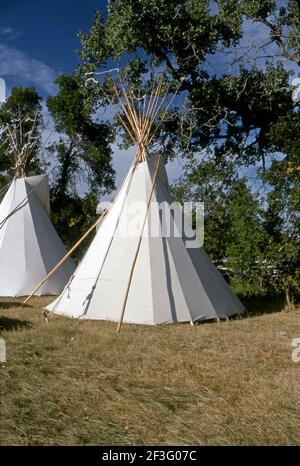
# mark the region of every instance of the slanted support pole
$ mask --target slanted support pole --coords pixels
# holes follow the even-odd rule
[[[58,263],[48,274],[33,290],[23,303],[24,306],[39,288],[56,272],[71,255],[79,246],[86,237],[91,233],[106,214],[108,210],[107,208],[93,225],[88,229],[85,233],[77,242],[67,253]]]

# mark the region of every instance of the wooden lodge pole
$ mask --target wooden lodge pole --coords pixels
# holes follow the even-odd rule
[[[23,303],[24,306],[38,289],[56,272],[59,268],[70,256],[77,248],[82,242],[93,230],[106,214],[108,211],[108,209],[106,209],[97,220],[84,234],[67,253],[56,265],[48,274],[34,289],[31,293],[26,299]]]

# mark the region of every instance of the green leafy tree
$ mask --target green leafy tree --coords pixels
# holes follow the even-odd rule
[[[299,0],[289,0],[286,2],[278,2],[275,0],[245,0],[241,2],[241,12],[249,19],[254,22],[261,23],[268,31],[268,36],[267,45],[273,44],[276,49],[274,56],[282,55],[287,60],[300,64],[300,4]],[[262,43],[261,50],[267,44]]]
[[[268,183],[269,189],[266,198],[268,206],[265,213],[265,227],[269,237],[269,247],[267,251],[267,257],[270,265],[270,269],[274,271],[269,278],[270,285],[278,292],[284,292],[287,306],[291,306],[294,297],[300,294],[300,220],[299,216],[300,206],[300,140],[299,135],[300,125],[299,112],[290,112],[283,118],[279,119],[277,123],[273,125],[270,131],[270,137],[275,147],[281,150],[283,155],[281,159],[273,161],[269,169],[261,174],[264,181]]]
[[[265,258],[264,250],[266,246],[266,236],[257,201],[244,180],[240,178],[231,188],[227,199],[228,231],[228,240],[225,249],[226,264],[230,271],[232,271],[231,282],[236,291],[244,295],[259,294],[266,291],[263,280],[265,275],[267,266]]]
[[[98,122],[93,116],[93,107],[84,102],[81,78],[75,74],[70,76],[62,75],[55,81],[59,88],[57,95],[48,98],[47,105],[54,122],[56,131],[60,134],[59,140],[49,147],[49,151],[56,156],[57,166],[54,172],[52,187],[53,222],[66,244],[70,246],[77,240],[95,218],[97,201],[100,195],[111,191],[114,187],[114,171],[111,165],[111,149],[110,144],[113,140],[113,131],[108,124]],[[81,193],[80,186],[85,186]],[[82,248],[77,252],[80,256]]]
[[[222,169],[211,160],[192,161],[185,168],[185,174],[173,188],[173,193],[178,201],[194,199],[204,202],[205,224],[204,247],[216,265],[221,269],[236,291],[242,295],[257,294],[266,291],[264,284],[264,278],[266,263],[264,256],[265,242],[267,237],[265,233],[260,210],[257,200],[247,185],[245,180],[238,177],[236,173],[227,166]]]
[[[145,0],[137,2],[133,0],[115,0],[110,2],[107,17],[102,19],[100,13],[96,13],[93,24],[88,34],[79,33],[82,46],[80,55],[83,62],[82,72],[92,72],[106,65],[111,60],[127,60],[128,79],[135,82],[146,72],[165,65],[173,91],[181,79],[180,93],[184,99],[184,104],[162,128],[158,135],[160,142],[164,144],[165,152],[171,156],[180,152],[184,154],[206,148],[212,143],[217,143],[219,152],[224,155],[230,149],[233,154],[243,156],[244,163],[251,163],[258,158],[264,157],[267,152],[269,142],[267,136],[270,124],[283,115],[293,104],[288,83],[289,75],[280,64],[269,64],[266,70],[244,64],[236,75],[218,76],[208,73],[206,65],[209,57],[217,53],[229,53],[236,49],[243,34],[243,20],[258,22],[269,32],[268,44],[274,44],[274,58],[280,55],[297,61],[299,39],[299,14],[297,2],[290,0],[286,6],[278,7],[274,0],[255,1],[249,0],[240,1],[176,0]]]
[[[172,193],[175,199],[180,202],[194,200],[200,202],[204,202],[205,225],[204,246],[213,261],[218,265],[223,265],[226,251],[226,245],[228,241],[228,234],[230,221],[227,209],[227,197],[231,186],[237,179],[236,174],[229,165],[225,164],[222,168],[219,164],[216,166],[213,160],[207,156],[203,156],[202,161],[192,160],[187,163],[184,168],[184,172],[180,179],[172,188]]]

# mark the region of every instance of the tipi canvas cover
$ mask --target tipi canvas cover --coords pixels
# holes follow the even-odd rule
[[[164,213],[171,219],[170,205],[172,201],[169,191],[167,177],[163,161],[157,156],[152,156],[146,161],[133,165],[115,201],[104,218],[86,254],[61,295],[46,308],[50,311],[75,318],[119,321],[124,300],[130,284],[123,321],[128,323],[145,324],[157,324],[223,318],[244,311],[243,305],[233,293],[217,269],[209,259],[202,247],[187,249],[183,235],[153,236],[151,226],[152,220],[159,218],[159,206],[163,201],[165,208]],[[151,208],[146,212],[144,231],[140,222],[141,235],[124,235],[124,226],[129,225],[132,220],[131,215],[136,207],[136,202],[146,205],[151,198]],[[141,239],[134,270],[132,266]],[[174,219],[174,230],[178,227]],[[153,182],[156,173],[155,187]]]
[[[61,240],[57,234],[49,218],[50,213],[48,180],[46,175],[14,179],[0,205],[0,296],[21,296],[28,295],[32,290],[47,274],[65,254],[66,250]],[[38,294],[56,295],[60,293],[75,269],[75,265],[70,258],[45,285],[39,289]]]

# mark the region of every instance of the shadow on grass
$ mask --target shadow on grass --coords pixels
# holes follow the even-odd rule
[[[31,327],[31,323],[29,321],[18,319],[8,317],[0,316],[0,331],[10,331],[23,329],[27,329]]]
[[[0,309],[18,308],[32,308],[32,306],[30,305],[24,304],[26,305],[22,305],[22,302],[14,301],[4,301],[0,302]]]
[[[244,317],[251,316],[256,316],[260,315],[277,313],[283,311],[285,307],[285,301],[283,296],[271,296],[268,295],[264,296],[255,296],[239,297],[239,298],[245,306],[247,311]]]

